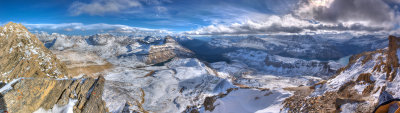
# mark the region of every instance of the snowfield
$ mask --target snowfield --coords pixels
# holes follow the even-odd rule
[[[124,107],[126,102],[137,106],[131,106],[128,109],[137,109],[138,104],[147,111],[156,112],[180,112],[185,110],[187,106],[201,105],[205,97],[219,94],[224,92],[229,88],[234,88],[236,87],[226,80],[218,77],[203,64],[199,60],[187,58],[188,59],[175,59],[166,65],[166,67],[156,67],[141,69],[117,68],[108,73],[105,77],[106,81],[104,94],[103,95],[103,99],[107,102],[107,106],[111,112],[120,112]],[[144,99],[142,104],[141,102],[140,98]]]
[[[240,90],[232,91],[230,94],[223,98],[217,100],[214,104],[216,107],[212,112],[208,111],[205,111],[205,113],[279,113],[281,108],[284,107],[280,104],[283,100],[291,95],[291,93],[290,92],[268,91],[270,90],[265,91],[261,91],[254,89],[238,89]]]

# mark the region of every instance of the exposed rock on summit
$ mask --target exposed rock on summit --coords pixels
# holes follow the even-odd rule
[[[66,69],[64,65],[56,59],[56,56],[51,53],[43,44],[43,43],[36,38],[36,36],[31,34],[23,25],[10,22],[3,27],[0,27],[0,81],[8,82],[16,78],[22,77],[26,77],[59,78],[66,77]]]
[[[167,36],[164,41],[164,44],[162,45],[157,45],[151,46],[149,52],[148,57],[146,63],[150,64],[154,64],[164,62],[169,60],[177,56],[180,57],[189,57],[194,55],[194,53],[188,49],[185,48],[179,45],[172,37],[168,36]]]
[[[104,101],[101,99],[102,95],[105,79],[101,76],[96,79],[91,78],[71,79],[67,79],[67,73],[66,66],[57,59],[56,56],[49,51],[36,36],[32,35],[23,25],[10,22],[3,27],[0,27],[0,81],[9,83],[5,85],[0,85],[0,112],[19,113],[46,112],[64,112],[85,113],[103,113],[107,112]]]

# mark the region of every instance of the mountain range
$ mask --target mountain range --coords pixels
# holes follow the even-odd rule
[[[88,36],[72,36],[54,33],[50,34],[44,33],[32,34],[21,24],[9,23],[0,28],[0,74],[1,88],[0,109],[9,112],[77,112],[94,113],[111,112],[115,113],[148,112],[166,113],[175,112],[207,113],[226,112],[308,112],[371,112],[378,103],[379,97],[383,92],[387,92],[394,97],[400,97],[394,92],[398,91],[398,81],[399,55],[398,51],[400,38],[370,35],[340,38],[306,35],[290,35],[227,37],[152,36],[119,36],[108,34],[99,34]]]

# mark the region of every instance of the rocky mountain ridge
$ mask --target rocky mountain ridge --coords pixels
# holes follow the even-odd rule
[[[251,68],[259,73],[276,75],[283,76],[304,76],[302,75],[311,76],[328,77],[334,74],[337,69],[337,67],[341,67],[342,64],[340,64],[334,61],[327,61],[309,60],[305,60],[296,58],[284,57],[277,55],[270,54],[266,52],[249,49],[240,49],[235,51],[225,54],[225,57],[231,60],[232,63],[239,63],[246,67]]]
[[[193,52],[181,46],[171,37],[167,36],[164,41],[164,44],[160,45],[155,45],[150,47],[150,49],[147,60],[146,62],[149,64],[154,64],[164,62],[178,56],[181,57],[191,57],[195,54]]]
[[[109,34],[98,34],[90,36],[68,36],[54,33],[50,35],[46,33],[42,33],[40,34],[36,34],[48,47],[51,50],[63,51],[64,50],[70,50],[80,52],[90,52],[96,54],[102,58],[107,60],[110,62],[120,62],[120,59],[125,59],[125,61],[129,61],[129,65],[134,64],[138,66],[161,63],[170,60],[175,57],[191,57],[194,53],[187,49],[183,47],[178,43],[171,36],[161,37],[154,37],[150,36],[144,37],[117,36]]]
[[[393,36],[389,36],[389,46],[390,47],[369,52],[365,52],[351,57],[348,65],[338,70],[337,74],[330,79],[316,84],[310,87],[303,87],[303,90],[293,90],[297,92],[292,96],[286,99],[284,103],[284,111],[289,112],[338,112],[342,111],[365,112],[372,112],[377,105],[379,97],[383,92],[387,92],[395,98],[399,98],[400,96],[397,92],[400,90],[400,79],[398,71],[399,65],[399,50],[400,38]],[[294,89],[300,89],[299,87]]]
[[[310,59],[323,60],[327,60],[338,59],[342,57],[354,54],[357,54],[364,51],[371,51],[382,48],[387,47],[387,38],[380,38],[383,36],[375,36],[371,35],[361,36],[355,36],[351,38],[345,39],[338,39],[327,37],[322,36],[304,35],[285,35],[281,36],[271,36],[259,37],[255,36],[241,37],[227,38],[219,37],[213,38],[209,41],[207,46],[218,48],[223,48],[227,49],[231,48],[248,49],[254,49],[264,51],[270,54],[279,55],[285,57],[289,57],[310,60]]]
[[[299,86],[305,86],[314,84],[323,79],[319,75],[331,75],[336,68],[330,67],[337,61],[322,61],[298,58],[291,58],[290,54],[281,54],[282,50],[293,55],[314,55],[322,50],[329,50],[325,55],[315,57],[322,57],[336,54],[331,46],[324,45],[334,44],[311,37],[287,37],[281,40],[274,38],[269,39],[256,37],[250,37],[243,39],[233,39],[225,38],[226,42],[215,41],[215,44],[237,46],[237,49],[222,54],[230,60],[209,63],[193,58],[180,58],[189,57],[193,54],[182,46],[171,37],[156,37],[150,36],[142,37],[115,36],[108,34],[101,34],[90,36],[63,36],[57,37],[55,33],[50,36],[40,38],[58,56],[72,58],[62,58],[63,62],[67,63],[67,67],[94,66],[110,64],[111,68],[106,67],[100,75],[104,75],[105,81],[103,99],[106,103],[106,107],[112,112],[209,112],[261,112],[278,111],[283,107],[281,103],[286,98],[292,95],[291,91],[303,91],[299,94],[307,95],[321,95],[310,91],[324,92],[320,86],[296,88]],[[360,89],[369,85],[371,81],[367,79],[368,74],[364,74],[360,79],[366,81],[367,85],[359,83],[354,86]],[[343,109],[348,108],[348,101],[353,102],[352,98],[338,101],[337,103],[346,103]],[[340,95],[330,96],[334,99],[345,97]],[[370,44],[369,40],[363,40],[361,44]],[[78,55],[86,54],[84,58]],[[301,103],[298,105],[311,105]],[[254,108],[249,110],[248,106]],[[358,59],[357,56],[351,59]],[[329,101],[320,101],[324,103]],[[212,52],[207,50],[204,52]]]

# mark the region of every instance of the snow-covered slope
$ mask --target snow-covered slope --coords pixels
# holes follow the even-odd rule
[[[144,66],[147,64],[155,64],[163,62],[169,60],[174,57],[189,57],[193,55],[191,51],[182,47],[171,37],[153,37],[149,36],[145,37],[120,36],[116,36],[109,34],[98,34],[90,36],[67,36],[59,34],[54,33],[50,35],[45,33],[36,34],[45,44],[49,49],[58,51],[65,50],[69,50],[81,52],[92,52],[105,59],[116,64],[129,64],[131,67]]]
[[[266,90],[260,91],[256,89],[239,89],[231,92],[226,96],[222,98],[215,100],[214,104],[215,108],[213,111],[204,111],[204,113],[266,113],[279,112],[282,107],[281,102],[290,95],[291,95],[290,92],[281,92],[272,90]]]
[[[199,112],[203,113],[228,112],[252,113],[278,112],[285,106],[284,112],[290,112],[287,102],[295,97],[302,100],[302,102],[309,102],[297,94],[308,94],[309,98],[318,97],[328,91],[336,91],[336,87],[344,84],[333,81],[329,84],[316,86],[312,89],[306,87],[317,83],[331,75],[342,66],[337,59],[341,58],[346,59],[345,53],[334,44],[343,44],[351,39],[335,40],[331,42],[334,38],[321,38],[313,36],[296,36],[250,37],[216,38],[207,43],[208,52],[220,52],[215,49],[228,50],[233,50],[220,53],[229,60],[209,63],[201,61],[196,58],[186,58],[197,55],[182,46],[174,40],[185,41],[194,40],[187,37],[158,37],[148,36],[144,37],[118,36],[107,34],[99,34],[91,36],[68,36],[57,34],[48,35],[44,33],[39,36],[41,40],[65,62],[73,62],[68,67],[87,65],[98,65],[108,64],[113,65],[97,74],[105,77],[104,92],[102,96],[109,111],[114,113],[125,112],[155,112],[159,113],[182,112]],[[358,45],[369,44],[374,41],[363,40],[362,42],[350,41],[349,45]],[[359,92],[368,85],[363,84],[354,86]],[[351,109],[354,103],[345,103],[343,108]],[[345,77],[334,81],[349,81],[351,77]],[[380,48],[372,45],[361,49],[370,48]],[[85,55],[79,59],[75,57],[79,55]],[[358,73],[345,71],[342,73]],[[369,38],[375,41],[380,39]],[[364,66],[370,66],[367,62]],[[309,91],[316,89],[313,93]],[[71,55],[65,52],[72,52]],[[299,105],[309,105],[303,103]]]
[[[205,46],[222,51],[223,57],[229,59],[230,62],[243,65],[242,67],[247,67],[253,69],[253,72],[260,72],[267,74],[286,76],[298,76],[302,75],[323,76],[326,78],[334,74],[340,67],[345,66],[350,55],[369,50],[374,50],[378,48],[382,48],[387,46],[387,39],[376,36],[369,35],[357,37],[346,36],[345,38],[336,39],[332,36],[318,35],[304,35],[294,36],[290,35],[284,36],[273,36],[259,37],[254,36],[244,37],[226,38],[222,37],[214,38]],[[217,55],[213,55],[212,57]]]
[[[103,94],[103,98],[106,102],[107,106],[111,112],[120,112],[127,106],[130,111],[149,112],[164,112],[162,113],[180,112],[184,111],[189,106],[201,106],[204,100],[207,96],[211,96],[223,93],[230,88],[236,88],[230,82],[224,79],[217,77],[211,69],[196,59],[190,58],[182,59],[176,58],[164,66],[158,67],[159,66],[152,67],[133,69],[121,67],[110,71],[106,76],[105,93]]]
[[[321,76],[328,76],[332,75],[335,71],[335,69],[330,67],[334,67],[341,64],[336,63],[332,63],[314,60],[309,61],[295,58],[284,57],[277,55],[272,55],[260,50],[240,49],[233,52],[227,53],[225,56],[233,62],[241,62],[247,66],[256,70],[259,72],[262,72],[268,74],[287,76],[298,76],[302,75]]]

